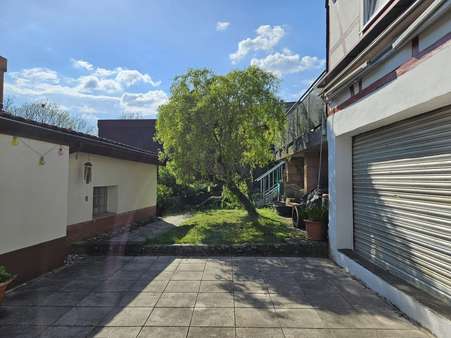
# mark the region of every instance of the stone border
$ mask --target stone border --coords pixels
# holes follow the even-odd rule
[[[147,245],[140,242],[129,242],[125,244],[114,243],[106,241],[100,241],[89,243],[84,242],[74,243],[72,249],[72,254],[89,255],[155,255],[186,256],[198,256],[202,257],[209,256],[289,256],[312,257],[328,257],[328,246],[327,242],[321,242],[302,240],[297,241],[273,244],[253,244],[231,245],[198,245],[184,244],[162,245]]]

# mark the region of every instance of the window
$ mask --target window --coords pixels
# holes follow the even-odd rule
[[[93,216],[96,217],[100,216],[107,213],[108,211],[108,187],[94,187],[93,194]]]
[[[364,0],[363,17],[363,24],[366,25],[389,1],[390,0]]]

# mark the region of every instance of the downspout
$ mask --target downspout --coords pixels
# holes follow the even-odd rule
[[[7,59],[0,56],[0,111],[3,111],[4,104],[3,106],[4,98],[4,73],[7,72]]]

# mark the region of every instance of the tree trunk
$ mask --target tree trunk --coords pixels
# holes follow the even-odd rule
[[[231,183],[227,184],[227,187],[238,199],[247,212],[250,217],[254,218],[258,218],[258,214],[256,209],[255,207],[248,197],[239,189],[235,183]]]

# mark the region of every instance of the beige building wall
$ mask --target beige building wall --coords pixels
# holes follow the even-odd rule
[[[357,44],[361,37],[362,24],[363,0],[337,0],[339,1],[329,0],[329,69],[333,69],[337,63],[343,59],[353,47]]]
[[[68,174],[69,152],[68,147],[55,144],[19,137],[16,145],[12,144],[13,136],[0,134],[0,254],[6,253],[66,236],[67,214]],[[38,153],[42,154],[47,153],[44,157],[45,164],[40,166]]]
[[[93,218],[93,188],[97,186],[109,186],[108,193],[109,198],[108,205],[109,212],[121,213],[149,207],[156,205],[157,180],[157,166],[150,164],[107,157],[103,156],[84,153],[71,153],[69,161],[69,178],[68,201],[69,207],[67,219],[68,225],[89,221]],[[86,184],[83,178],[84,166],[86,162],[92,163],[92,183]]]

